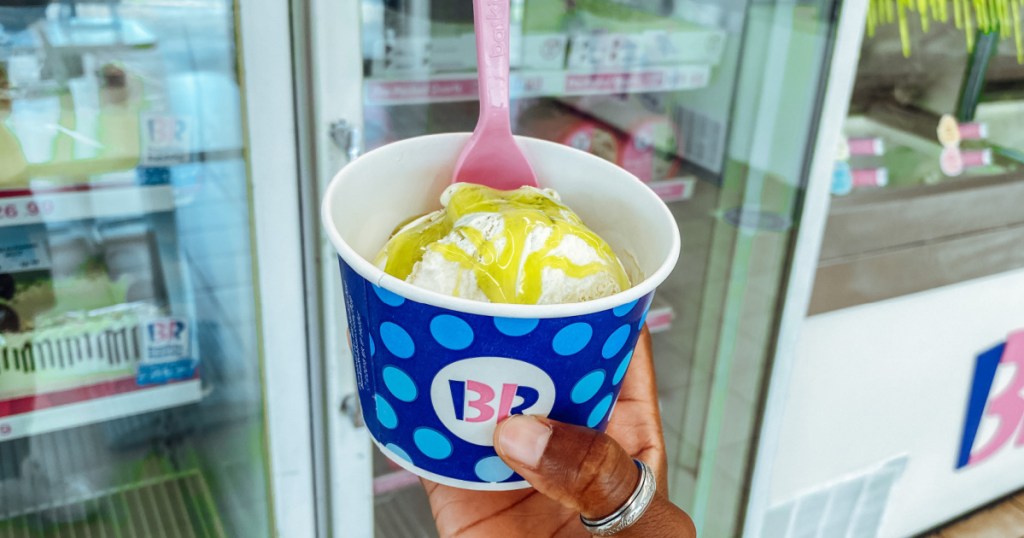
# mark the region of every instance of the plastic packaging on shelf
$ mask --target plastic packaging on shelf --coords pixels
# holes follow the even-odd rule
[[[523,135],[546,139],[577,148],[600,157],[611,162],[616,162],[620,151],[619,140],[613,129],[596,121],[570,108],[548,101],[535,101],[525,107],[518,119],[517,132]]]
[[[644,10],[608,0],[583,0],[576,2],[577,9],[572,13],[577,27],[582,28],[572,34],[566,66],[571,69],[598,69],[611,67],[692,64],[717,65],[721,60],[725,49],[726,33],[718,28],[701,26],[674,18],[654,15]]]
[[[668,179],[677,174],[679,169],[678,158],[682,156],[683,143],[676,125],[669,115],[646,106],[638,98],[618,99],[603,97],[596,97],[574,101],[572,106],[583,111],[612,128],[616,132],[618,140],[618,152],[615,162],[646,182]]]

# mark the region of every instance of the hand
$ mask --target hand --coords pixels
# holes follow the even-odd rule
[[[580,513],[593,520],[605,517],[620,507],[632,493],[637,484],[639,472],[631,458],[638,458],[649,465],[657,476],[658,492],[645,514],[630,528],[616,535],[625,538],[696,537],[691,519],[667,499],[667,468],[665,447],[657,401],[650,336],[645,328],[636,349],[606,434],[586,428],[535,417],[515,416],[502,422],[495,431],[495,446],[502,459],[531,484],[534,488],[504,492],[483,492],[458,489],[423,480],[440,536],[447,538],[590,537],[579,519]]]

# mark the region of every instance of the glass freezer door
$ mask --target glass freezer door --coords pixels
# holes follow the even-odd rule
[[[280,386],[263,385],[264,376],[280,383],[289,376],[268,376],[264,359],[279,345],[260,328],[285,318],[275,333],[299,336],[286,357],[303,377],[306,353],[300,271],[278,277],[280,293],[293,294],[299,302],[268,295],[257,263],[280,247],[267,243],[257,209],[267,197],[258,151],[266,144],[261,117],[246,119],[246,108],[262,102],[266,89],[246,95],[240,50],[248,38],[239,32],[239,21],[253,22],[252,7],[240,7],[229,0],[25,1],[0,4],[0,537],[252,537],[276,535],[285,523],[273,511],[272,494],[283,483],[272,479],[278,470],[269,458],[278,436]],[[261,38],[289,53],[288,27],[263,21]],[[280,76],[290,89],[290,65],[252,67],[255,74]],[[286,222],[275,235],[280,242],[297,244]],[[296,174],[287,168],[276,184],[286,193]],[[258,290],[282,312],[260,312]],[[290,218],[289,196],[280,195],[278,217]],[[287,420],[308,425],[308,408]],[[299,471],[309,455],[291,452]],[[292,398],[306,399],[305,378]],[[283,260],[270,273],[292,267]],[[310,491],[298,500],[312,506]],[[287,163],[287,150],[279,150],[278,159]]]
[[[632,172],[668,203],[682,232],[682,255],[675,272],[659,290],[647,322],[653,334],[661,403],[669,451],[671,498],[693,515],[703,536],[732,536],[740,533],[761,406],[802,209],[830,61],[839,2],[660,0],[512,0],[511,77],[513,129],[516,133],[567,144],[613,162]],[[472,131],[478,112],[471,2],[435,0],[364,0],[339,7],[323,0],[310,7],[313,120],[321,186],[351,157],[390,142],[430,133]],[[375,452],[369,466],[373,474],[373,517],[377,536],[431,536],[435,533],[426,497],[415,478]],[[327,323],[324,342],[345,342],[341,316]],[[336,281],[333,258],[321,278]],[[341,388],[327,400],[334,406],[347,396]],[[330,361],[347,360],[343,348]],[[368,442],[353,434],[349,443]]]

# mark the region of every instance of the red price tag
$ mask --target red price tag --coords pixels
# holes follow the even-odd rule
[[[20,199],[0,205],[0,218],[5,219],[30,218],[42,216],[47,216],[53,214],[55,210],[55,203],[51,200],[39,200],[28,198],[30,199]]]

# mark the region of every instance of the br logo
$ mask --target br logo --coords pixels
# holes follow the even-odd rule
[[[956,468],[961,468],[985,461],[1011,443],[1016,447],[1024,447],[1024,329],[1011,334],[1006,342],[978,355],[960,450]]]
[[[175,341],[181,338],[182,333],[184,332],[186,327],[184,322],[176,319],[162,319],[148,323],[147,328],[149,340],[155,343],[161,343],[169,341]]]
[[[527,414],[545,416],[551,411],[555,397],[555,387],[551,378],[538,367],[519,360],[496,357],[478,357],[455,362],[441,369],[433,380],[431,386],[431,400],[436,414],[448,430],[465,441],[482,446],[493,446],[493,430],[499,421],[513,414]]]

